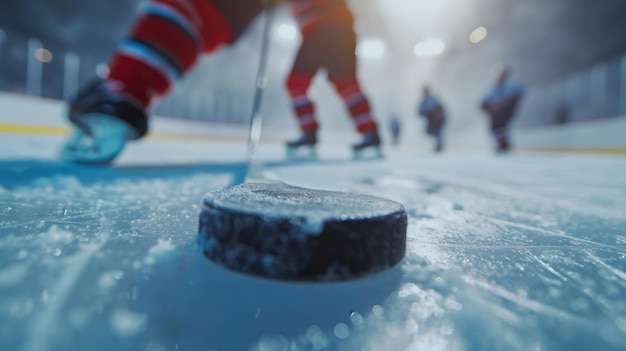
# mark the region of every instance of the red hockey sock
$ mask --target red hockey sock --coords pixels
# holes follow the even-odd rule
[[[287,88],[292,100],[293,109],[299,123],[300,128],[304,133],[318,130],[318,124],[315,115],[315,109],[312,101],[308,98],[307,91],[311,83],[313,77],[309,74],[296,73],[292,73],[287,80]]]
[[[145,108],[149,105],[153,97],[165,94],[176,81],[186,74],[195,63],[201,53],[213,51],[220,45],[230,41],[231,33],[229,25],[207,0],[153,0],[144,8],[144,13],[137,21],[128,38],[120,43],[110,63],[110,73],[108,79],[116,82],[115,86],[119,87],[118,93],[124,94]]]
[[[356,78],[332,78],[331,80],[335,86],[338,92],[345,104],[358,131],[362,134],[366,134],[376,130],[377,126],[371,114],[369,103],[367,97],[363,94]]]

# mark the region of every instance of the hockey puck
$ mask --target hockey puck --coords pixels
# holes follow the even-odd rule
[[[407,215],[403,206],[395,201],[372,196],[330,191],[315,190],[288,185],[284,183],[245,183],[214,191],[205,195],[200,213],[198,241],[204,255],[210,260],[234,271],[272,279],[302,281],[337,281],[353,279],[390,268],[402,260],[405,254],[406,240]]]

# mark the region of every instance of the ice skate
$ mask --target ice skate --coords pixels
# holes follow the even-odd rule
[[[315,159],[317,156],[316,150],[317,138],[317,134],[314,130],[313,132],[306,132],[301,135],[298,139],[292,141],[288,141],[286,144],[287,157],[290,159]]]
[[[136,139],[147,130],[147,117],[143,111],[132,103],[111,92],[104,81],[97,81],[88,86],[76,96],[70,104],[69,117],[74,129],[73,134],[63,147],[61,151],[61,158],[73,162],[91,164],[107,164],[114,160],[124,148],[128,140]]]
[[[379,158],[384,158],[380,147],[381,141],[378,133],[376,130],[364,135],[360,143],[353,145],[353,158],[356,159]]]
[[[499,136],[497,142],[498,144],[496,149],[496,153],[502,154],[507,153],[510,151],[511,147],[507,137],[503,136]]]
[[[127,140],[132,133],[131,127],[123,121],[111,115],[99,114],[85,114],[81,123],[81,127],[76,127],[72,136],[65,145],[62,150],[62,157],[67,160],[78,163],[97,164],[105,164],[110,162],[123,150]]]
[[[437,137],[433,151],[435,153],[439,153],[443,152],[444,146],[443,141],[441,137]]]
[[[443,151],[443,143],[437,142],[439,143],[436,143],[433,151],[435,152],[433,153],[442,153]]]

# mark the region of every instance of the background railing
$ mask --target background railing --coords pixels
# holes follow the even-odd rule
[[[84,84],[97,76],[105,76],[108,69],[105,63],[93,60],[89,55],[82,56],[77,53],[50,49],[37,38],[30,38],[0,30],[0,90],[55,99],[68,100]],[[248,123],[249,115],[249,100],[236,89],[220,88],[216,86],[203,86],[202,80],[184,80],[175,86],[172,92],[163,100],[154,105],[154,113],[166,116],[188,119],[240,124]],[[217,69],[215,63],[203,61],[194,69],[206,75]]]
[[[626,54],[544,85],[527,87],[527,93],[515,122],[518,127],[526,127],[567,123],[622,115],[626,115]],[[103,62],[95,61],[91,56],[51,49],[39,40],[0,30],[0,90],[58,99],[69,99],[81,85],[97,76],[106,74],[107,68]],[[156,104],[154,112],[161,115],[187,119],[240,124],[248,123],[252,90],[252,81],[254,74],[250,65],[243,64],[230,73],[224,73],[225,67],[235,66],[225,63],[229,58],[203,60],[197,65],[195,77],[180,82],[164,100]],[[222,80],[209,84],[205,78],[223,76]],[[289,113],[288,105],[276,114]],[[249,57],[255,53],[247,52],[240,56]],[[277,80],[276,85],[283,84]],[[291,51],[282,47],[285,52]]]
[[[521,109],[517,125],[524,126],[532,126],[554,124],[561,124],[585,120],[589,120],[622,115],[626,115],[626,55],[622,56],[580,71],[561,79],[542,86],[536,86],[528,89],[526,97]]]

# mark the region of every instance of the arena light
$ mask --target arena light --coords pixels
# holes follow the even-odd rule
[[[99,63],[96,67],[96,73],[99,77],[104,79],[108,77],[110,71],[109,66],[105,63]]]
[[[469,38],[470,42],[475,44],[480,42],[484,40],[487,36],[487,29],[482,26],[477,28],[470,33]]]
[[[291,40],[296,38],[297,32],[295,26],[294,26],[290,24],[281,24],[278,29],[278,34],[281,39],[287,40]]]
[[[358,43],[356,51],[357,55],[365,59],[380,59],[384,57],[386,52],[386,47],[384,41],[377,39],[363,39]]]
[[[444,52],[445,47],[445,43],[439,39],[428,39],[423,41],[416,44],[414,50],[415,55],[419,57],[430,56],[435,56],[440,54]]]
[[[53,59],[53,54],[48,50],[43,48],[39,48],[35,50],[34,54],[37,60],[43,63],[48,63],[52,61]]]

